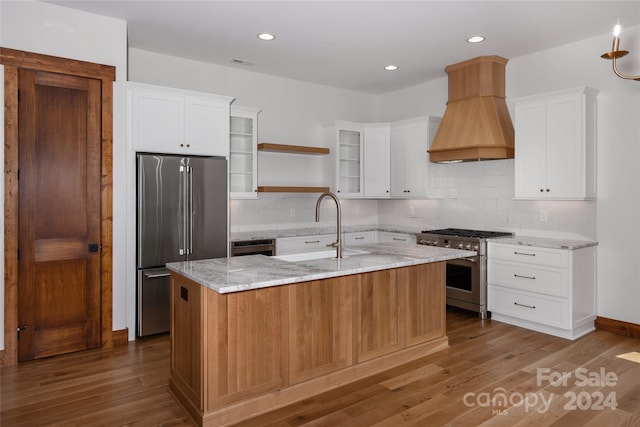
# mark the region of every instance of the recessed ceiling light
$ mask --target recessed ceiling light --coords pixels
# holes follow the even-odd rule
[[[471,36],[473,37],[469,37],[466,41],[470,43],[477,43],[482,42],[486,39],[485,38],[484,36]]]
[[[275,37],[273,34],[267,33],[261,33],[256,36],[260,39],[266,41],[270,41],[275,39]]]
[[[394,71],[398,69],[398,66],[394,65],[388,65],[384,67],[385,70],[390,71]]]

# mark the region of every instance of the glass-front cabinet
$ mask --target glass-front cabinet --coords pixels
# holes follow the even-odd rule
[[[257,119],[258,115],[261,110],[253,108],[235,106],[231,106],[230,117],[230,143],[229,166],[229,190],[231,199],[254,199],[258,197],[257,188]]]
[[[336,121],[332,126],[327,129],[329,137],[333,139],[336,149],[336,179],[334,187],[334,191],[342,198],[355,197],[362,197],[363,193],[363,145],[363,133],[364,129],[363,124],[343,121]]]

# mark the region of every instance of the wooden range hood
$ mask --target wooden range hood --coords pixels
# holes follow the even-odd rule
[[[482,56],[445,67],[448,77],[448,101],[445,113],[429,151],[430,162],[449,162],[505,159],[514,157],[514,130],[505,100],[505,67],[508,60],[498,56]]]

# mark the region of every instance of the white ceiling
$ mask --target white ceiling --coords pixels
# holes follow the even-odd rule
[[[384,93],[445,76],[444,66],[480,55],[496,55],[512,58],[610,32],[618,17],[624,27],[640,23],[640,1],[264,1],[135,1],[69,0],[48,2],[72,8],[127,20],[130,47],[273,75],[374,94]],[[276,40],[269,42],[260,41],[256,36],[260,31],[276,34]],[[486,42],[473,45],[465,41],[470,35],[486,35]],[[232,58],[252,62],[252,66],[231,64]],[[389,64],[399,65],[399,70],[390,73],[382,68]],[[621,37],[624,49],[624,31]]]

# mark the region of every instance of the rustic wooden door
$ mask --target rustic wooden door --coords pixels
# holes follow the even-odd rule
[[[20,69],[19,74],[19,258],[18,309],[19,331],[18,356],[20,361],[97,347],[100,345],[100,243],[101,115],[101,80]]]

